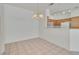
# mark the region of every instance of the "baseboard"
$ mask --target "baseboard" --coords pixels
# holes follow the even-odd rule
[[[11,43],[19,41],[27,40],[35,38],[39,38],[39,36],[30,36],[32,37],[28,37],[17,39],[13,41],[8,41],[4,43],[6,44]]]
[[[79,50],[78,49],[74,50],[76,49],[71,49],[70,47],[70,51],[75,52],[79,52]]]
[[[79,55],[79,51],[71,51],[70,53],[73,55]]]

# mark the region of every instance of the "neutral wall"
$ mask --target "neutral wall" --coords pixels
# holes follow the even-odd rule
[[[6,40],[5,43],[9,43],[22,40],[33,38],[35,38],[39,36],[39,24],[37,20],[33,20],[32,17],[33,13],[32,12],[25,9],[20,8],[13,6],[5,4],[4,9],[5,7],[4,12],[4,20],[5,24],[3,25],[5,25],[4,30],[5,28],[5,36]]]
[[[71,17],[79,16],[79,8],[77,10],[76,8],[73,12],[72,10]]]
[[[3,18],[3,12],[4,12],[3,8],[3,4],[0,4],[0,53],[1,55],[4,51],[4,39],[5,41],[4,34],[4,26],[3,23],[4,25]]]

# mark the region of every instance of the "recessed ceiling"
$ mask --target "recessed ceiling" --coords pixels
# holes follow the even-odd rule
[[[38,3],[40,4],[36,3],[11,3],[8,5],[13,5],[17,7],[19,7],[30,10],[34,12],[37,12],[35,11],[39,10],[39,12],[44,12],[48,7],[52,13],[55,12],[63,10],[70,8],[72,8],[76,6],[78,6],[79,8],[79,3],[55,3],[52,5],[49,4],[51,3]],[[50,6],[49,7],[49,5],[50,5]],[[38,9],[37,10],[37,8],[38,8]]]

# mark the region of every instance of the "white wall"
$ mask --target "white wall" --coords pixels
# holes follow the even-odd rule
[[[79,16],[79,8],[74,10],[73,10],[71,14],[71,17]]]
[[[3,11],[4,13],[3,8],[3,4],[0,4],[0,53],[1,55],[4,51],[4,32],[3,28],[4,30],[4,26],[3,23],[4,25],[3,18]]]
[[[4,8],[5,6],[4,13],[5,26],[4,30],[5,28],[5,36],[6,40],[5,43],[9,43],[21,40],[27,39],[34,38],[39,36],[39,24],[37,20],[33,20],[32,17],[33,13],[30,11],[20,8],[9,5],[5,5]]]

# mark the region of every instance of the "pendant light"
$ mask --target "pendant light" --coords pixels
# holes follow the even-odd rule
[[[42,19],[43,18],[43,14],[40,12],[39,7],[39,3],[37,3],[36,8],[37,9],[35,14],[33,15],[33,19]]]

